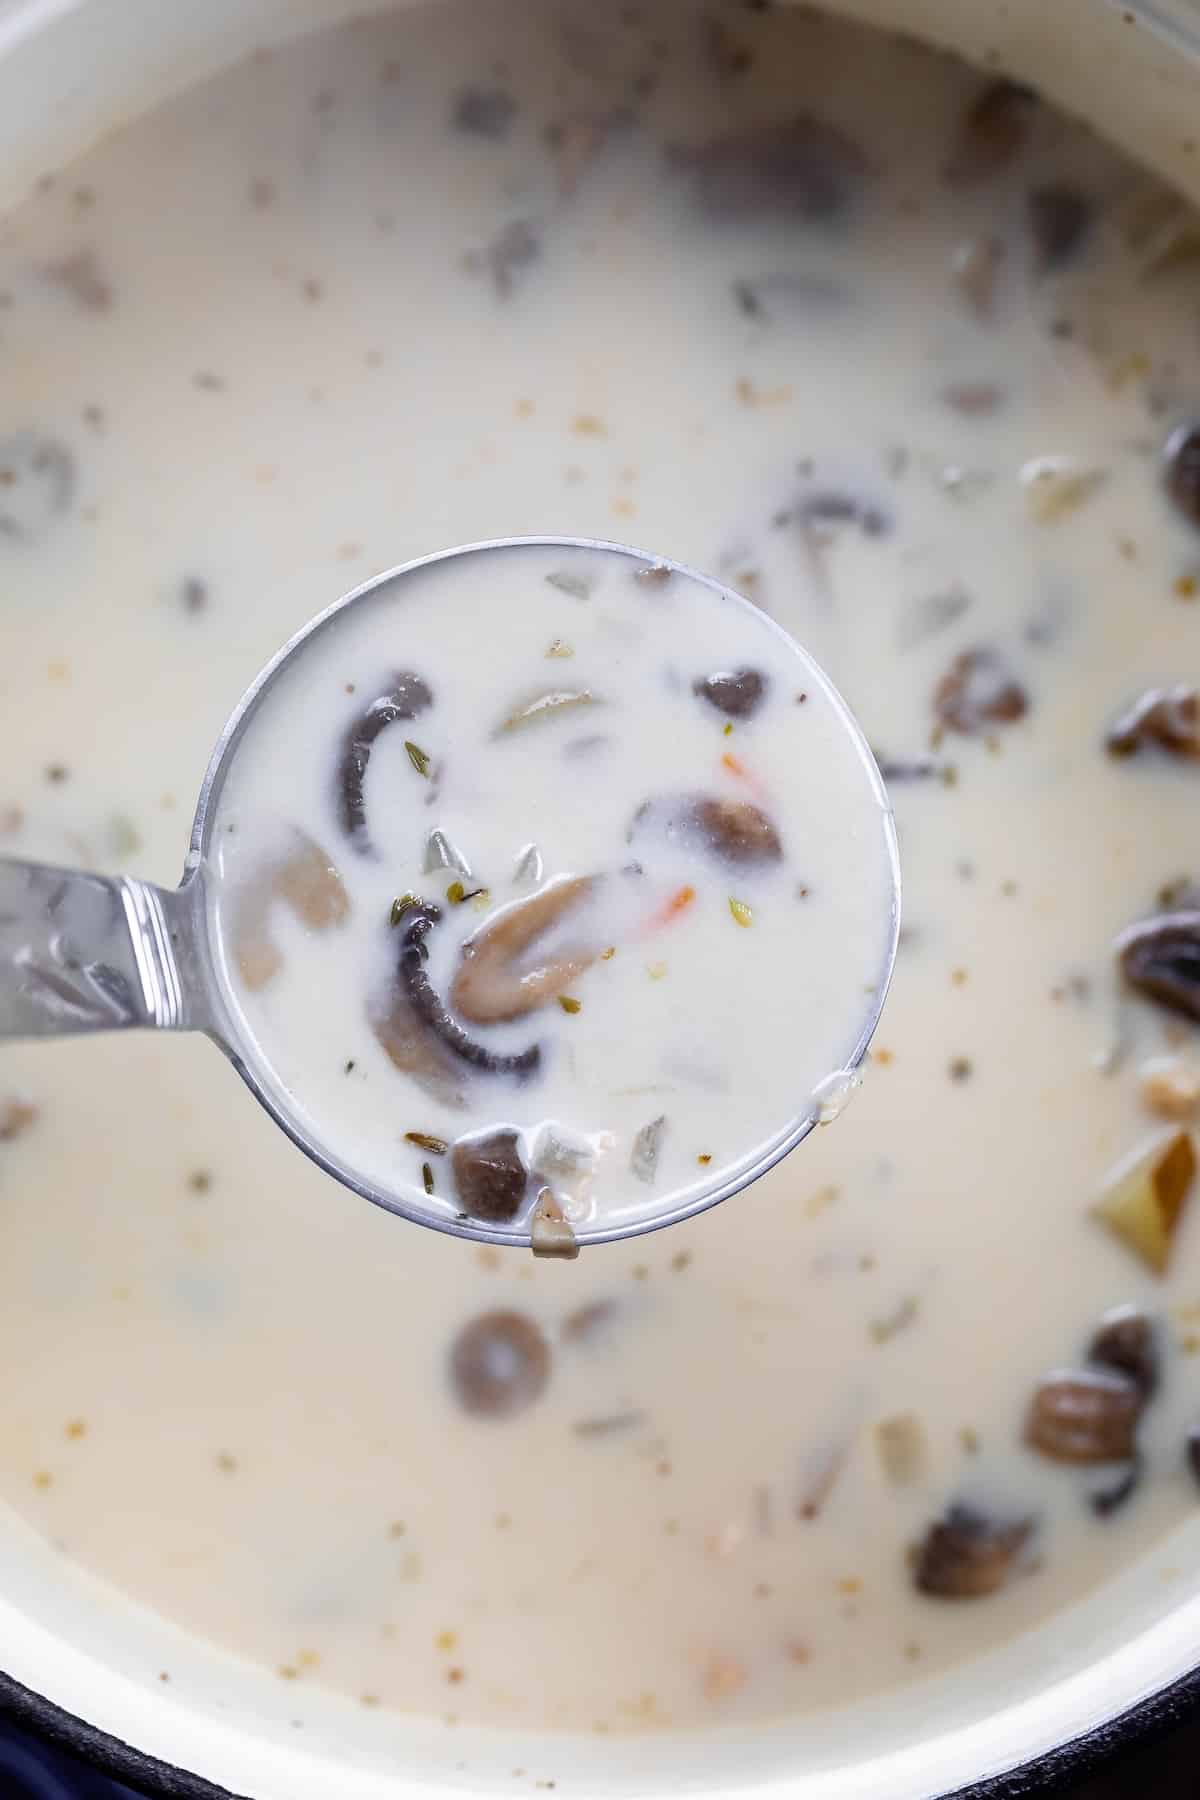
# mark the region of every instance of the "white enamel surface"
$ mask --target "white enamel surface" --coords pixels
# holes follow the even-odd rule
[[[1191,1527],[1073,1615],[1051,1621],[1034,1648],[1028,1640],[952,1681],[856,1709],[852,1716],[827,1715],[750,1733],[626,1743],[615,1757],[598,1743],[563,1741],[554,1747],[430,1731],[306,1693],[304,1731],[290,1726],[292,1695],[250,1670],[232,1677],[228,1665],[148,1619],[117,1622],[96,1590],[14,1527],[4,1538],[5,1600],[0,1616],[5,1665],[15,1677],[141,1748],[265,1800],[326,1800],[331,1791],[355,1800],[443,1789],[513,1791],[515,1766],[581,1794],[691,1789],[730,1795],[755,1787],[828,1800],[870,1793],[900,1800],[936,1793],[1025,1757],[1120,1709],[1190,1665],[1200,1628],[1200,1606],[1185,1572],[1197,1562],[1197,1534]],[[101,38],[115,83],[106,115],[138,107],[150,89],[185,81],[201,64],[197,45],[161,58],[150,82],[138,85],[144,30],[129,29],[125,72],[118,67],[123,41],[109,8]],[[1129,116],[1154,93],[1188,93],[1185,76],[1167,76],[1157,50],[1140,47],[1148,86],[1124,82],[1116,104]],[[1034,8],[1001,27],[1016,65],[1042,77],[1047,54]],[[94,44],[88,51],[58,47],[40,64],[100,105]],[[249,8],[236,20],[214,8],[204,22],[216,60],[246,42]],[[74,116],[80,139],[105,118],[77,104]],[[380,1218],[378,1245],[402,1267],[403,1249],[383,1236],[390,1223]],[[1088,42],[1124,41],[1107,18]],[[1150,106],[1149,124],[1162,131],[1171,106]],[[41,48],[31,36],[15,54],[32,57]],[[173,1680],[158,1685],[157,1669],[169,1665]],[[272,30],[267,21],[252,28],[255,38]],[[98,4],[81,10],[95,21]]]

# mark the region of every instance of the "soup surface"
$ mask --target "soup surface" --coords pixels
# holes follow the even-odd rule
[[[877,1006],[895,933],[890,817],[866,748],[822,674],[760,609],[677,568],[608,550],[552,545],[512,546],[440,559],[379,588],[309,636],[249,716],[216,808],[209,868],[212,926],[240,1021],[309,1128],[349,1169],[424,1216],[534,1232],[539,1253],[573,1255],[579,1231],[660,1219],[755,1169],[845,1092]]]
[[[864,1089],[844,1118],[737,1200],[684,1228],[554,1265],[405,1228],[304,1164],[205,1042],[131,1037],[6,1048],[0,1061],[0,1351],[9,1370],[0,1453],[3,1498],[75,1559],[126,1593],[297,1682],[447,1718],[618,1731],[828,1708],[955,1665],[1069,1604],[1196,1506],[1186,1438],[1200,1408],[1200,1218],[1190,1193],[1200,1062],[1195,1036],[1196,603],[1200,592],[1200,225],[1173,195],[1030,95],[912,46],[787,10],[503,4],[409,10],[258,58],[131,126],[41,186],[0,228],[0,829],[7,852],[176,879],[201,771],[233,697],[293,629],[368,574],[444,545],[524,532],[623,537],[723,575],[812,649],[863,721],[893,791],[906,875],[906,934]]]

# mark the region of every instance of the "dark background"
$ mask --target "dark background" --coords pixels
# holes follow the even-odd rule
[[[1123,1756],[1117,1765],[1068,1787],[1054,1790],[1057,1800],[1200,1800],[1200,1708],[1194,1718],[1155,1743]],[[136,1800],[129,1790],[44,1747],[7,1724],[0,1724],[0,1800]]]

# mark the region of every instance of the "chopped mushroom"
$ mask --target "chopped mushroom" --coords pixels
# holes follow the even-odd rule
[[[1115,947],[1121,970],[1128,984],[1163,1008],[1200,1022],[1200,909],[1187,908],[1168,912],[1131,925],[1118,937]]]
[[[757,670],[744,667],[735,671],[723,671],[714,673],[693,683],[693,692],[708,701],[715,709],[731,718],[743,719],[752,716],[759,708],[765,698],[769,683],[767,677]]]
[[[1069,183],[1050,183],[1034,189],[1027,197],[1027,218],[1038,271],[1047,274],[1068,261],[1084,242],[1094,221],[1095,209],[1093,202],[1085,193]]]
[[[500,1310],[481,1315],[461,1330],[451,1347],[449,1361],[451,1381],[460,1404],[466,1413],[479,1418],[511,1418],[525,1411],[540,1399],[547,1385],[552,1364],[549,1343],[536,1323],[519,1312]]]
[[[284,904],[313,932],[324,932],[341,925],[350,913],[350,902],[339,871],[322,846],[296,827],[290,851],[264,867],[257,876],[238,891],[234,900],[231,933],[233,953],[243,984],[251,991],[259,991],[277,974],[284,960],[270,934],[270,914],[276,902]]]
[[[1114,1175],[1094,1208],[1095,1215],[1157,1274],[1165,1273],[1181,1214],[1193,1180],[1197,1160],[1189,1133],[1180,1131]]]
[[[16,1095],[0,1096],[0,1143],[12,1142],[25,1133],[36,1121],[40,1108]]]
[[[1106,747],[1113,756],[1130,757],[1144,747],[1157,746],[1173,755],[1189,758],[1200,758],[1200,692],[1193,686],[1178,684],[1170,687],[1148,689],[1117,719],[1106,736]]]
[[[549,1188],[542,1188],[530,1219],[531,1252],[537,1257],[573,1260],[579,1256],[579,1247],[573,1227],[566,1218],[561,1206]]]
[[[31,545],[43,539],[71,504],[76,484],[75,456],[61,441],[33,430],[24,430],[0,441],[0,538]]]
[[[529,897],[501,908],[480,932],[463,944],[460,963],[451,987],[451,1003],[463,1017],[476,1024],[491,1024],[518,1019],[560,996],[595,960],[596,951],[587,948],[556,952],[524,965],[520,959],[538,940],[593,891],[592,877],[563,877],[554,880]]]
[[[630,843],[645,833],[654,832],[687,847],[701,848],[719,860],[739,868],[756,867],[781,860],[783,852],[778,832],[769,817],[758,807],[746,801],[731,801],[704,794],[659,797],[644,803],[633,819],[628,836]]]
[[[972,1506],[956,1502],[942,1518],[931,1525],[915,1553],[913,1575],[915,1585],[920,1592],[937,1598],[966,1599],[988,1596],[1005,1585],[1017,1568],[1019,1555],[1033,1531],[1033,1520],[1029,1517],[1003,1520],[990,1516]]]
[[[1133,1382],[1144,1401],[1149,1398],[1157,1387],[1159,1358],[1154,1325],[1145,1314],[1132,1305],[1115,1309],[1103,1318],[1088,1346],[1088,1360],[1120,1373]]]
[[[961,122],[957,143],[947,170],[948,179],[957,184],[969,185],[997,175],[1013,163],[1029,142],[1038,106],[1038,97],[1032,89],[1008,79],[997,79],[988,83],[968,108]]]
[[[1200,1486],[1200,1425],[1191,1426],[1187,1434],[1185,1447],[1188,1466],[1196,1482]]]
[[[1145,1399],[1134,1380],[1114,1371],[1082,1370],[1057,1373],[1045,1378],[1035,1390],[1026,1427],[1026,1442],[1051,1460],[1069,1463],[1125,1461],[1134,1455],[1136,1430]]]
[[[1166,491],[1179,513],[1192,525],[1200,529],[1200,424],[1179,425],[1168,439],[1164,453]]]
[[[520,1052],[504,1053],[495,1051],[473,1039],[451,1014],[429,979],[425,966],[427,951],[425,937],[442,919],[441,909],[432,903],[416,899],[402,914],[404,926],[398,963],[398,977],[401,990],[417,1016],[452,1054],[479,1070],[492,1074],[511,1074],[523,1079],[533,1074],[540,1064],[541,1052],[536,1042]]]
[[[474,1137],[464,1137],[454,1145],[451,1156],[452,1170],[459,1197],[465,1210],[473,1217],[491,1223],[508,1223],[519,1211],[526,1196],[529,1174],[521,1157],[517,1133],[509,1128]]]
[[[992,725],[1014,723],[1028,711],[1028,696],[999,652],[988,646],[961,652],[935,688],[932,704],[936,719],[943,727],[965,735],[977,735]]]
[[[461,1084],[462,1071],[450,1054],[425,1026],[403,993],[394,988],[368,1006],[368,1019],[372,1032],[396,1069],[409,1076],[431,1097],[452,1108],[460,1109],[466,1104]]]
[[[711,219],[741,223],[752,218],[794,217],[813,222],[830,222],[847,211],[870,168],[861,146],[840,128],[810,114],[802,114],[789,121],[746,129],[698,147],[671,151],[672,162],[691,173],[698,207]]]
[[[874,1427],[875,1446],[883,1472],[893,1486],[907,1486],[919,1479],[927,1464],[928,1448],[924,1427],[915,1413],[905,1412],[882,1419]]]
[[[339,821],[344,833],[361,853],[370,854],[372,850],[365,813],[365,782],[371,754],[377,739],[386,728],[398,721],[412,721],[433,704],[432,692],[421,677],[411,672],[399,672],[354,720],[345,734],[337,774],[337,796]]]

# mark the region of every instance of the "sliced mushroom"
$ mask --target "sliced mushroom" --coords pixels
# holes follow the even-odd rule
[[[410,672],[399,672],[391,678],[390,684],[358,715],[345,734],[337,771],[337,795],[339,822],[343,831],[361,854],[372,853],[365,813],[365,780],[372,750],[380,734],[394,722],[413,720],[433,704],[432,692],[421,677]]]
[[[756,669],[744,667],[735,671],[720,671],[693,682],[693,692],[706,700],[720,712],[731,718],[746,719],[758,710],[766,696],[769,684],[768,677]]]
[[[242,983],[250,992],[262,989],[280,970],[284,958],[270,935],[270,914],[276,903],[283,903],[310,930],[322,933],[342,924],[350,912],[350,903],[340,872],[321,845],[296,827],[290,851],[265,866],[234,895],[230,935],[234,957]]]
[[[464,1209],[474,1217],[492,1223],[507,1223],[515,1217],[524,1202],[528,1186],[529,1174],[521,1157],[517,1133],[510,1129],[501,1129],[481,1136],[461,1138],[453,1147],[451,1162],[456,1187]]]
[[[1044,1379],[1035,1390],[1026,1427],[1026,1442],[1053,1461],[1082,1464],[1128,1460],[1134,1455],[1136,1430],[1145,1398],[1134,1381],[1124,1374],[1100,1370],[1061,1371]]]
[[[1200,529],[1200,424],[1177,426],[1168,439],[1164,452],[1166,490],[1171,500],[1185,520]]]
[[[38,1106],[16,1095],[0,1095],[0,1143],[14,1141],[32,1127],[37,1119],[39,1111]]]
[[[1119,965],[1127,982],[1140,993],[1171,1011],[1200,1022],[1200,909],[1189,908],[1164,913],[1129,926],[1117,939],[1115,947]]]
[[[510,1074],[524,1080],[539,1067],[541,1052],[536,1043],[518,1053],[499,1053],[472,1039],[452,1015],[429,979],[425,966],[427,951],[425,940],[429,932],[442,918],[441,908],[432,903],[417,899],[401,915],[404,927],[397,971],[401,989],[417,1016],[452,1054],[477,1069],[494,1074]]]
[[[757,217],[786,216],[817,222],[833,221],[848,210],[870,168],[860,144],[838,127],[807,113],[788,121],[747,129],[695,148],[673,150],[672,161],[692,173],[698,207],[711,219],[740,222]]]
[[[556,878],[531,896],[500,909],[482,930],[466,942],[450,991],[452,1005],[463,1017],[476,1024],[492,1024],[520,1018],[560,996],[595,961],[595,950],[560,951],[523,966],[521,958],[538,940],[590,894],[595,883],[592,877]]]
[[[410,1078],[433,1098],[457,1110],[465,1105],[461,1066],[422,1021],[402,990],[394,986],[367,1010],[372,1032],[394,1066]]]
[[[1149,746],[1157,746],[1174,755],[1190,758],[1200,758],[1200,690],[1193,686],[1178,684],[1170,687],[1147,689],[1113,724],[1105,739],[1107,749],[1115,756],[1128,757]]]
[[[914,1555],[913,1579],[918,1591],[937,1598],[968,1599],[988,1596],[1005,1585],[1017,1568],[1019,1555],[1034,1531],[1031,1517],[1001,1520],[963,1503],[955,1503],[939,1521],[932,1523]]]
[[[1088,1360],[1119,1373],[1134,1383],[1144,1402],[1153,1394],[1159,1379],[1159,1355],[1154,1326],[1146,1314],[1132,1306],[1123,1306],[1105,1315],[1090,1342],[1087,1351]]]
[[[999,652],[989,647],[981,647],[959,653],[935,689],[932,704],[936,719],[943,727],[965,735],[976,735],[991,725],[1014,723],[1028,711],[1028,696]]]
[[[1096,1517],[1107,1518],[1126,1504],[1139,1486],[1144,1470],[1144,1463],[1140,1454],[1135,1451],[1127,1466],[1114,1481],[1090,1491],[1087,1502]]]
[[[1187,1463],[1191,1473],[1196,1482],[1200,1486],[1200,1425],[1194,1425],[1188,1431],[1185,1442],[1185,1451]]]
[[[635,815],[627,837],[631,843],[652,832],[687,849],[698,849],[735,868],[759,867],[782,859],[781,839],[769,816],[758,807],[746,801],[731,801],[713,796],[694,794],[665,796],[645,802]]]
[[[511,1418],[527,1410],[541,1397],[548,1383],[551,1369],[551,1351],[545,1336],[533,1320],[518,1312],[499,1310],[481,1315],[461,1330],[450,1349],[449,1363],[451,1381],[461,1407],[470,1415],[482,1418]]]
[[[1070,259],[1087,237],[1095,218],[1095,207],[1088,195],[1070,183],[1050,183],[1031,190],[1027,198],[1027,219],[1037,267],[1042,274],[1052,272]]]

